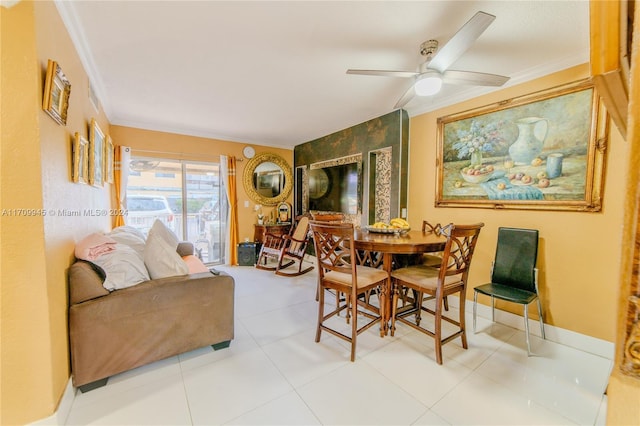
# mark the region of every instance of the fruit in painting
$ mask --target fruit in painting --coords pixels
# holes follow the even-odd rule
[[[503,190],[507,187],[506,186],[504,182],[499,182],[496,186],[497,189],[499,190]]]
[[[457,188],[461,188],[463,186],[463,182],[459,180],[456,180],[454,184],[454,187]]]
[[[543,162],[543,161],[540,157],[536,157],[531,161],[531,165],[534,166],[540,166]]]
[[[531,183],[533,180],[533,178],[532,177],[528,175],[525,175],[520,179],[522,183],[527,184]]]
[[[539,179],[543,179],[547,178],[547,173],[545,171],[542,171],[538,172],[536,177]]]
[[[550,180],[546,178],[541,178],[538,182],[538,187],[542,188],[546,188],[550,186]]]

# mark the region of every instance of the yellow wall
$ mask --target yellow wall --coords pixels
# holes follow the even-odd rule
[[[110,126],[102,111],[94,110],[88,98],[88,79],[53,3],[23,1],[9,9],[0,8],[0,137],[0,209],[43,209],[47,211],[108,208],[110,187],[95,188],[70,182],[71,157],[70,153],[71,135],[77,131],[88,137],[88,122],[93,115],[106,133],[111,134],[116,144],[131,146],[135,149],[176,153],[170,157],[217,161],[219,154],[240,156],[244,144]],[[434,208],[435,186],[435,138],[437,117],[488,104],[582,78],[588,75],[588,66],[582,66],[411,119],[409,219],[415,223],[425,219],[438,222],[485,222],[470,279],[471,286],[484,282],[489,275],[489,263],[493,256],[498,225],[540,228],[542,241],[540,253],[541,291],[548,323],[609,341],[614,341],[622,219],[627,147],[615,127],[611,128],[603,212],[597,213],[522,211],[495,211],[484,209]],[[47,417],[55,411],[69,377],[66,272],[72,259],[74,242],[91,232],[109,230],[111,221],[107,217],[15,216],[2,215],[0,219],[0,271],[2,277],[0,323],[2,338],[0,342],[0,424],[23,424]],[[58,61],[72,84],[68,123],[65,127],[57,124],[41,110],[43,82],[48,57]],[[238,187],[240,239],[252,236],[255,219],[252,200],[248,209],[243,202],[248,199],[240,183]],[[292,164],[292,151],[256,146],[256,152],[276,152]],[[247,161],[239,163],[239,182]]]
[[[221,161],[219,155],[235,156],[242,159],[242,149],[249,144],[197,137],[118,126],[113,125],[110,129],[114,144],[132,147],[133,155],[149,156],[167,158],[217,162]],[[254,228],[257,218],[254,209],[255,202],[248,197],[243,185],[243,172],[248,160],[237,161],[237,192],[238,206],[239,238],[241,242],[248,238],[253,242]],[[293,150],[261,146],[251,144],[255,149],[257,155],[267,152],[277,154],[283,157],[292,168],[293,161]],[[263,207],[263,213],[268,216],[274,207]],[[249,207],[245,207],[245,201],[249,201]],[[287,202],[291,203],[292,195]]]
[[[88,138],[88,124],[92,116],[96,117],[105,133],[110,130],[103,114],[95,111],[88,100],[88,79],[53,3],[23,1],[9,9],[0,8],[2,54],[1,95],[2,150],[1,159],[1,209],[43,209],[46,213],[29,217],[2,215],[0,250],[2,273],[1,301],[2,357],[0,424],[21,424],[49,416],[55,411],[69,378],[67,318],[67,287],[66,270],[72,261],[75,242],[90,232],[109,230],[109,218],[93,216],[63,217],[57,214],[58,209],[75,210],[109,208],[109,187],[97,188],[71,183],[71,139],[76,130]],[[57,124],[41,109],[44,78],[49,57],[59,63],[72,84],[67,126]]]
[[[626,163],[627,146],[615,126],[611,126],[602,212],[592,213],[501,210],[454,208],[435,208],[436,120],[440,117],[497,102],[588,77],[589,65],[583,65],[455,105],[412,118],[410,124],[409,202],[408,217],[410,222],[419,223],[423,220],[442,223],[465,223],[484,222],[469,279],[470,288],[486,282],[490,275],[490,263],[494,256],[498,227],[507,226],[539,229],[541,241],[538,264],[540,271],[540,290],[545,318],[545,322],[569,330],[613,342],[616,328],[616,299],[618,292],[618,277]],[[520,308],[508,308],[516,313],[522,314]],[[535,303],[530,312],[537,318]],[[473,291],[467,291],[467,298],[472,297]],[[507,308],[498,302],[497,307]]]

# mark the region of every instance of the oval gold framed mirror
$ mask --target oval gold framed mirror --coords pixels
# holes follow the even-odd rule
[[[248,196],[254,201],[259,204],[267,206],[271,206],[276,205],[286,200],[289,196],[293,187],[293,179],[292,172],[289,165],[284,158],[276,154],[270,153],[262,153],[249,160],[244,170],[243,179],[243,184]]]

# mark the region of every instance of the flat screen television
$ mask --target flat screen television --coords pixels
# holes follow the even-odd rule
[[[347,214],[356,214],[360,212],[361,208],[361,175],[359,163],[348,163],[309,170],[309,210],[333,212],[341,212]]]

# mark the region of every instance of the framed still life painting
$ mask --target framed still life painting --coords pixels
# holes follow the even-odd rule
[[[608,127],[606,111],[591,81],[587,79],[581,81],[444,117],[438,118],[437,151],[436,207],[462,207],[590,211],[600,211]]]

